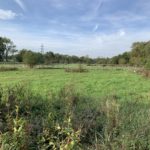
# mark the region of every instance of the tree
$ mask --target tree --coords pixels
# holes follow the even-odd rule
[[[26,52],[28,52],[28,50],[27,49],[23,49],[20,51],[19,52],[16,56],[16,60],[19,62],[23,62],[23,57]]]
[[[2,36],[1,38],[0,36],[0,61],[3,61],[4,57],[5,47],[3,40]]]
[[[119,60],[119,64],[126,64],[126,62],[125,58],[120,58]]]
[[[115,56],[113,57],[112,57],[110,62],[112,63],[110,64],[119,64],[119,56]]]
[[[10,39],[5,37],[0,37],[0,60],[3,61],[4,61],[4,58],[7,62],[8,61],[8,57],[10,53],[11,55],[15,50],[16,47]]]
[[[45,64],[52,64],[54,62],[55,56],[53,52],[47,52],[44,57]]]
[[[4,38],[4,42],[6,50],[5,48],[5,60],[8,61],[8,57],[10,53],[11,54],[16,51],[15,50],[16,47],[10,39],[6,38]]]
[[[23,56],[23,62],[31,68],[33,68],[37,63],[38,65],[38,57],[37,53],[30,51],[26,51]]]

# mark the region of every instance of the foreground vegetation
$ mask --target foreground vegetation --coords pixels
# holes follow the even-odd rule
[[[34,94],[30,89],[21,85],[17,85],[11,88],[1,88],[0,97],[0,135],[0,145],[1,149],[23,150],[36,149],[42,150],[57,149],[64,149],[68,150],[75,149],[103,149],[131,149],[135,150],[140,149],[150,149],[150,119],[149,115],[150,101],[147,97],[139,97],[136,99],[122,101],[117,97],[115,95],[97,99],[84,96],[80,93],[76,92],[76,89],[71,85],[64,87],[56,94],[52,93],[45,97],[39,94]]]
[[[17,70],[2,69],[0,73],[0,81],[1,85],[0,96],[0,148],[6,150],[10,149],[15,150],[32,150],[36,149],[43,150],[55,149],[72,150],[80,149],[87,150],[89,149],[104,150],[110,149],[115,150],[117,149],[146,150],[150,149],[150,129],[149,125],[150,121],[149,111],[150,105],[150,97],[149,93],[150,89],[150,80],[133,71],[136,68],[106,67],[92,66],[92,68],[83,66],[87,70],[81,73],[75,70],[76,66],[72,65],[70,66],[65,66],[65,68],[70,68],[71,72],[65,71],[64,66],[55,66],[54,68],[36,69],[29,69],[16,66]]]

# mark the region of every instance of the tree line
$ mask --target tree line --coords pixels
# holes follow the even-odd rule
[[[135,66],[144,66],[150,68],[150,41],[146,41],[148,42],[136,42],[132,44],[131,51],[123,53],[123,54],[116,56],[111,58],[111,63],[116,64],[123,64]]]
[[[52,64],[59,63],[63,64],[76,63],[85,63],[90,65],[93,64],[101,64],[105,65],[109,64],[118,65],[124,65],[141,66],[145,66],[150,67],[150,41],[146,42],[136,42],[132,44],[131,49],[131,50],[122,54],[115,56],[111,58],[101,58],[99,57],[95,58],[91,58],[88,56],[81,56],[83,57],[65,55],[52,52],[52,51],[47,52],[44,54],[43,54],[39,52],[35,52],[31,50],[23,49],[19,51],[16,50],[16,46],[14,44],[11,40],[11,39],[4,37],[0,37],[0,60],[1,62],[8,61],[14,61],[23,63],[28,64],[32,67],[33,66],[37,64]]]
[[[34,52],[30,50],[24,49],[22,49],[22,50],[18,52],[15,56],[16,61],[18,62],[22,62],[26,64],[32,64],[30,65],[31,67],[38,64],[52,65],[50,64],[65,64],[78,63],[82,63],[93,64],[96,62],[94,62],[95,60],[87,56],[82,56],[82,57],[65,55],[57,53],[55,53],[51,51],[47,52],[44,54],[43,54],[39,52]]]

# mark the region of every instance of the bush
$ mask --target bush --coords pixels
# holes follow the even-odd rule
[[[19,69],[16,67],[2,67],[4,66],[0,67],[0,72],[11,71],[17,71]]]
[[[88,70],[83,68],[83,67],[80,63],[78,67],[79,68],[65,68],[65,71],[68,72],[74,72],[81,73],[89,71]]]
[[[150,70],[150,60],[148,59],[145,65],[145,69]]]
[[[38,55],[35,53],[31,51],[26,51],[23,56],[23,62],[31,68],[33,68],[37,63],[38,65]]]
[[[144,77],[149,78],[150,76],[150,70],[148,69],[140,69],[136,72],[138,73]]]

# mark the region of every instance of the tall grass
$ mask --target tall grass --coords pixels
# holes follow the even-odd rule
[[[120,101],[118,97],[114,96],[110,96],[97,100],[90,97],[86,97],[81,94],[76,92],[74,86],[66,86],[56,94],[52,94],[44,98],[40,95],[35,94],[28,88],[21,85],[17,85],[11,88],[1,88],[0,93],[0,148],[6,150],[10,149],[15,150],[20,150],[37,149],[41,150],[58,149],[69,150],[73,149],[94,150],[115,150],[119,149],[126,150],[130,149],[137,150],[146,150],[150,149],[150,115],[149,117],[150,109],[150,103],[142,104],[143,97],[141,97],[137,100],[132,100]]]
[[[19,69],[16,67],[7,67],[1,66],[0,68],[0,72],[9,71],[17,71]]]

